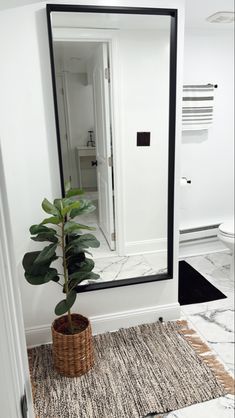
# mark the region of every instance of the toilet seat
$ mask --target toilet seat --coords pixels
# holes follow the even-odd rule
[[[219,227],[219,231],[221,234],[222,235],[233,238],[235,238],[234,223],[234,221],[227,221],[229,222],[222,223]]]

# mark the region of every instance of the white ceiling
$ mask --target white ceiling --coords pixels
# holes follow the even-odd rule
[[[234,0],[185,0],[185,21],[186,29],[211,29],[215,30],[228,29],[230,30],[234,28],[234,25],[232,23],[228,24],[219,24],[207,22],[206,18],[215,13],[219,11],[230,11],[234,12]]]
[[[233,29],[234,24],[213,24],[206,21],[207,17],[219,11],[234,11],[234,0],[185,0],[186,14],[186,28],[199,29],[214,29],[218,30],[225,29]],[[14,7],[18,7],[23,6],[28,4],[37,3],[44,0],[0,0],[0,10],[8,9]],[[110,5],[113,3],[110,1]],[[71,3],[75,2],[72,0]],[[86,3],[86,0],[83,1]]]

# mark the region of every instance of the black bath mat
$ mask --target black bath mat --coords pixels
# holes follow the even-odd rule
[[[201,274],[185,261],[179,261],[179,301],[180,305],[194,304],[197,303],[209,302],[215,300],[226,298],[226,296],[201,275]]]

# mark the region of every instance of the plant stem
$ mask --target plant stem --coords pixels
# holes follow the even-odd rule
[[[63,218],[62,225],[62,246],[63,260],[64,278],[65,284],[65,288],[66,296],[68,295],[69,291],[68,282],[67,263],[65,253],[65,241],[64,224],[64,220]],[[72,335],[74,333],[72,321],[71,311],[69,308],[68,312],[68,316],[69,328]]]

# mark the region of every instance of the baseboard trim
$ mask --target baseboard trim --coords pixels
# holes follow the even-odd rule
[[[151,240],[135,241],[131,242],[127,242],[125,245],[125,254],[128,255],[135,255],[154,252],[166,252],[167,250],[167,240],[165,239],[153,239]]]
[[[143,308],[96,316],[90,318],[94,335],[117,330],[121,328],[126,328],[146,323],[151,323],[157,321],[161,316],[164,321],[179,319],[180,317],[180,306],[178,302],[173,304],[161,305]],[[45,325],[27,328],[25,330],[27,345],[28,348],[44,344],[51,343],[51,325]]]
[[[179,258],[180,260],[185,258],[186,257],[198,256],[207,254],[211,253],[222,252],[228,252],[228,250],[220,240],[216,237],[210,237],[212,238],[193,239],[188,241],[184,241],[180,242],[179,249]]]

